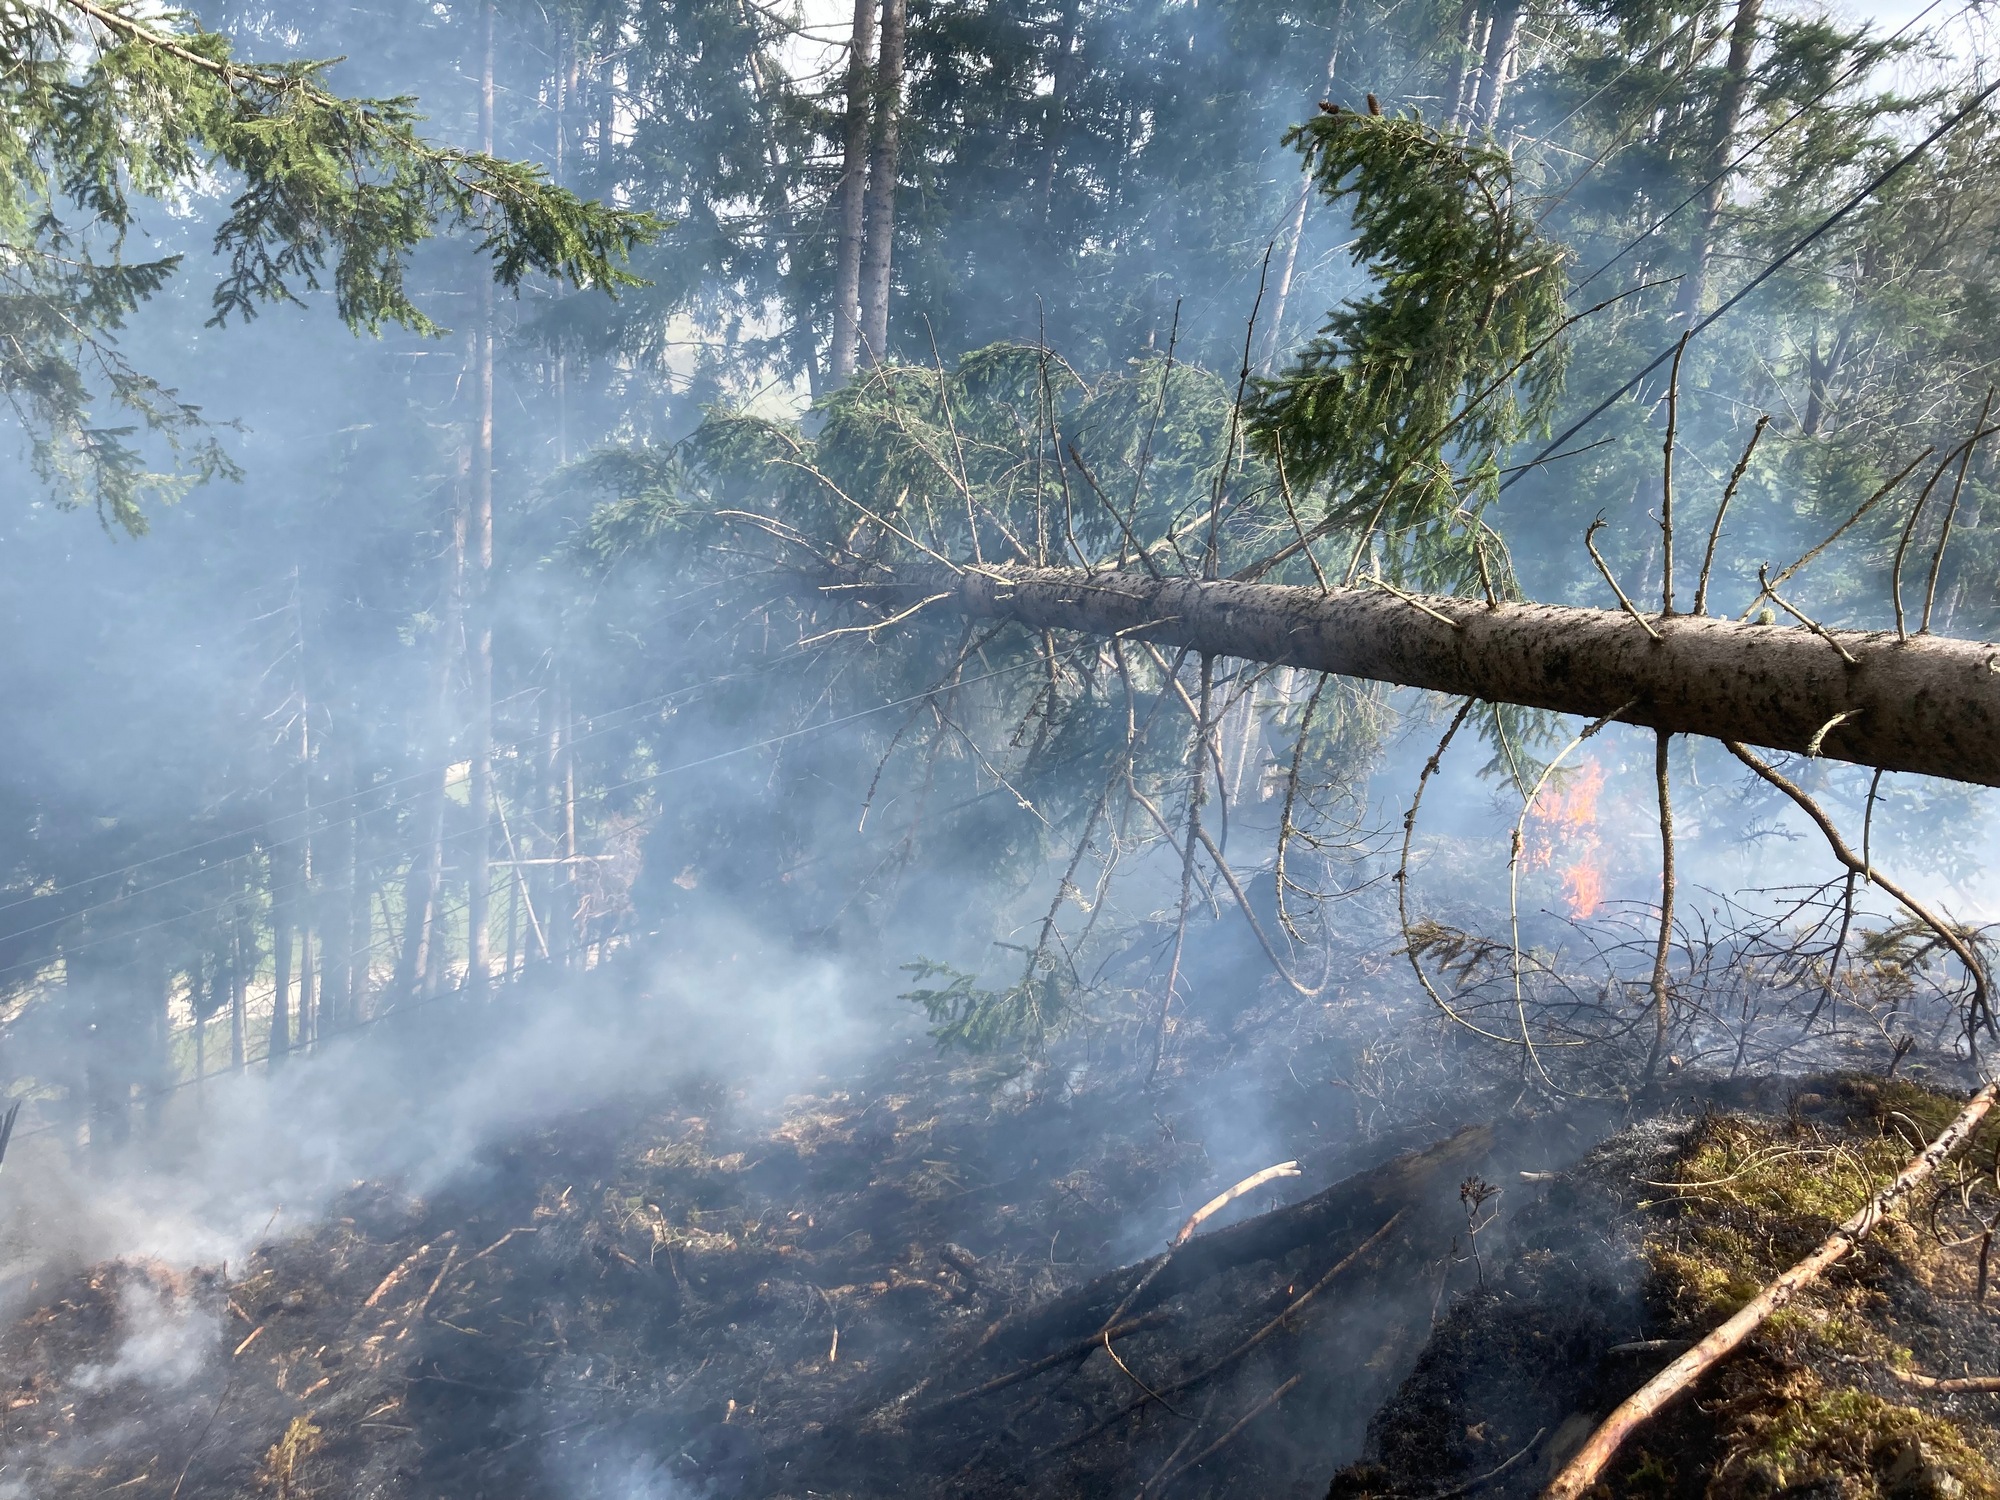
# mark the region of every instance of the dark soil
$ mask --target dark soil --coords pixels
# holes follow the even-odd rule
[[[0,1495],[446,1497],[1317,1495],[1531,1495],[1591,1424],[1735,1294],[1824,1233],[1823,1204],[1662,1188],[1724,1156],[1850,1166],[1859,1179],[1901,1149],[1899,1118],[1949,1106],[1934,1096],[1837,1079],[1806,1086],[1687,1084],[1678,1103],[1533,1109],[1518,1087],[1376,1115],[1352,1086],[1366,1061],[1274,999],[1183,1039],[1190,1079],[1154,1093],[975,1073],[919,1050],[866,1081],[755,1112],[719,1089],[604,1108],[495,1148],[450,1189],[418,1202],[389,1184],[357,1185],[315,1230],[260,1247],[247,1265],[187,1272],[123,1262],[45,1280],[0,1341],[8,1381]],[[1896,1379],[1894,1360],[1937,1374],[2000,1368],[2000,1340],[1975,1284],[1975,1247],[1946,1250],[1905,1229],[1885,1236],[1639,1443],[1611,1494],[1984,1494],[1997,1398],[1926,1395]],[[1303,1167],[1219,1214],[1162,1266],[1155,1258],[1176,1226],[1207,1197],[1269,1161],[1275,1140]],[[1231,1110],[1255,1106],[1255,1147],[1211,1151]]]

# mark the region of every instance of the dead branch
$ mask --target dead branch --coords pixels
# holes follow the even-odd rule
[[[1990,1023],[1989,987],[1985,965],[1961,930],[1930,911],[1928,907],[1896,883],[1871,868],[1847,846],[1830,819],[1811,796],[1737,742],[1725,741],[1726,748],[1762,779],[1792,800],[1818,826],[1838,862],[1882,889],[1935,934],[1939,941],[1956,955],[1967,970],[1974,987],[1973,1007],[1967,1034],[1980,1022]]]
[[[1945,1394],[1968,1393],[2000,1393],[2000,1376],[1933,1377],[1885,1364],[1881,1367],[1898,1381],[1920,1389]]]
[[[1928,634],[1943,557],[1948,544],[1974,450],[1993,407],[1996,389],[1990,386],[1973,437],[1966,445],[1928,573],[1924,605],[1918,634]]]
[[[1485,1126],[1470,1126],[1425,1149],[1401,1155],[1373,1169],[1348,1178],[1304,1200],[1190,1240],[1173,1253],[1112,1272],[1066,1294],[1005,1317],[989,1328],[977,1346],[982,1353],[1002,1357],[1037,1358],[1054,1343],[1097,1337],[1110,1312],[1131,1295],[1136,1281],[1149,1281],[1143,1294],[1132,1296],[1127,1312],[1136,1316],[1236,1266],[1280,1258],[1302,1247],[1357,1233],[1402,1209],[1430,1201],[1439,1182],[1454,1181],[1488,1157],[1493,1133]]]
[[[421,1245],[386,1275],[362,1305],[364,1309],[374,1308],[388,1292],[431,1248],[429,1242]]]
[[[1612,590],[1626,614],[1639,623],[1653,641],[1658,642],[1663,639],[1657,630],[1640,612],[1625,593],[1594,544],[1594,538],[1597,531],[1606,525],[1605,517],[1598,515],[1587,530],[1585,539],[1588,552],[1603,577]]]
[[[1519,1041],[1482,1028],[1457,1011],[1438,991],[1422,968],[1421,957],[1410,919],[1408,905],[1409,866],[1417,816],[1429,781],[1438,771],[1444,754],[1477,701],[1469,697],[1461,706],[1433,754],[1422,769],[1412,802],[1404,818],[1405,829],[1400,863],[1395,877],[1404,953],[1408,956],[1419,984],[1439,1011],[1456,1024],[1486,1039],[1510,1046],[1521,1045]]]
[[[1679,390],[1681,368],[1686,346],[1692,333],[1691,329],[1683,334],[1674,352],[1667,395],[1667,422],[1663,448],[1663,498],[1660,522],[1663,540],[1662,595],[1661,615],[1666,618],[1674,615],[1674,465],[1678,426]]]
[[[1771,419],[1768,413],[1759,417],[1752,434],[1726,486],[1708,536],[1704,558],[1696,589],[1693,611],[1696,615],[1706,615],[1707,591],[1724,518],[1748,467],[1755,449]]]
[[[1178,1468],[1170,1471],[1163,1477],[1150,1482],[1148,1492],[1156,1495],[1181,1474],[1200,1465],[1237,1437],[1255,1419],[1279,1401],[1299,1383],[1304,1375],[1296,1373],[1255,1405],[1210,1445]]]
[[[1347,1254],[1279,1313],[1234,1347],[1193,1373],[1155,1391],[1142,1386],[1147,1395],[1115,1410],[1079,1434],[1055,1445],[1046,1452],[1051,1454],[1079,1447],[1144,1407],[1149,1399],[1166,1406],[1166,1399],[1201,1384],[1228,1369],[1286,1325],[1303,1307],[1386,1239],[1409,1212],[1405,1209],[1399,1210],[1364,1241]]]
[[[970,1389],[944,1396],[920,1414],[927,1416],[963,1402],[990,1395],[1067,1362],[1079,1360],[1089,1355],[1107,1338],[1115,1340],[1168,1321],[1171,1315],[1168,1310],[1157,1308],[1142,1316],[1118,1323],[1095,1334],[1077,1340],[1019,1369],[996,1377]]]
[[[1190,1239],[1200,1224],[1234,1201],[1270,1181],[1302,1175],[1297,1161],[1288,1161],[1268,1167],[1250,1175],[1211,1199],[1191,1215],[1172,1241],[1172,1246],[1177,1248]]]
[[[1673,929],[1676,888],[1675,847],[1669,764],[1670,737],[1664,732],[1656,730],[1655,763],[1658,812],[1662,838],[1660,918],[1651,982],[1655,1011],[1655,1035],[1645,1077],[1652,1079],[1666,1050],[1670,1019],[1668,972]]]

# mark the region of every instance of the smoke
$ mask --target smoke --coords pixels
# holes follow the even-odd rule
[[[482,1153],[494,1144],[621,1100],[658,1098],[694,1083],[716,1083],[740,1109],[753,1110],[849,1068],[912,1028],[908,1013],[834,957],[798,954],[727,912],[709,910],[696,920],[697,941],[664,946],[631,965],[480,1006],[453,1001],[389,1014],[367,1030],[281,1068],[216,1079],[176,1095],[156,1134],[117,1153],[98,1153],[87,1173],[49,1138],[20,1142],[8,1156],[4,1266],[16,1296],[50,1264],[137,1257],[177,1268],[238,1263],[259,1244],[314,1222],[334,1195],[365,1180],[383,1181],[418,1199],[480,1170]]]
[[[71,1383],[80,1390],[93,1392],[110,1389],[128,1381],[166,1391],[185,1385],[198,1375],[216,1348],[220,1321],[212,1309],[201,1304],[185,1281],[162,1268],[139,1268],[121,1285],[119,1296],[120,1342],[110,1363],[84,1365],[71,1374]]]

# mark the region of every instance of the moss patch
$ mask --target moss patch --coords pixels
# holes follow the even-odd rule
[[[1894,1372],[1911,1368],[1911,1312],[1988,1319],[1973,1303],[1972,1257],[1907,1222],[1891,1222],[1800,1295],[1704,1385],[1701,1405],[1673,1425],[1709,1427],[1713,1465],[1697,1492],[1713,1500],[1798,1494],[1926,1500],[1930,1497],[2000,1497],[2000,1437],[1987,1422],[1993,1402],[1949,1403],[1897,1382]],[[1671,1174],[1641,1189],[1651,1221],[1644,1237],[1649,1307],[1667,1331],[1697,1337],[1739,1309],[1778,1273],[1807,1255],[1958,1112],[1958,1101],[1909,1084],[1853,1079],[1825,1096],[1811,1095],[1780,1120],[1711,1115],[1698,1123]],[[1972,1147],[1974,1161],[1993,1157],[1991,1133]]]

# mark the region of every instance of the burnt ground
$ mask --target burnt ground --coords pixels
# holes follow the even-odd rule
[[[1178,1040],[1179,1075],[1157,1090],[1041,1070],[982,1070],[915,1046],[854,1082],[756,1109],[715,1084],[573,1115],[489,1149],[457,1181],[421,1200],[388,1183],[356,1184],[314,1229],[259,1246],[247,1264],[188,1269],[121,1261],[44,1275],[0,1341],[6,1384],[0,1496],[313,1496],[1302,1495],[1531,1495],[1595,1417],[1821,1233],[1948,1101],[1899,1084],[1692,1083],[1641,1107],[1534,1104],[1520,1087],[1427,1092],[1424,1059],[1356,1039],[1351,1010],[1265,996],[1222,1019],[1193,1017]],[[1637,1446],[1611,1494],[1985,1495],[2000,1397],[1925,1393],[1896,1373],[2000,1370],[2000,1338],[1976,1285],[1976,1250],[1900,1227],[1882,1236]],[[1191,1210],[1281,1149],[1303,1168],[1221,1212],[1163,1261],[1158,1252]],[[1443,1037],[1442,1072],[1465,1071]]]

